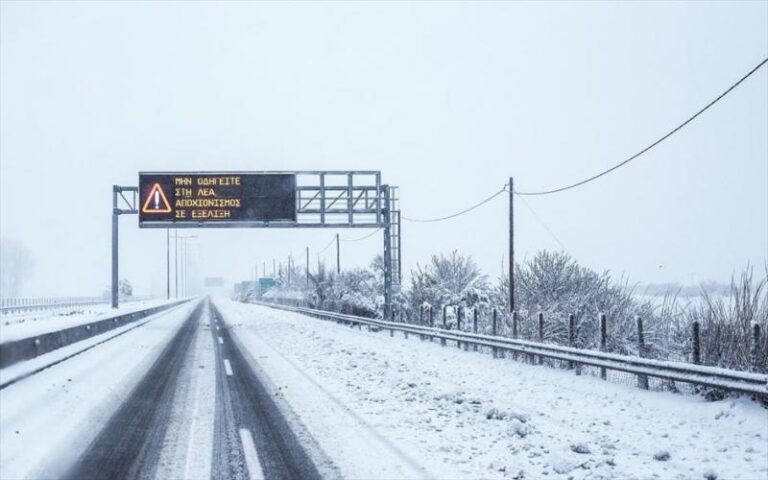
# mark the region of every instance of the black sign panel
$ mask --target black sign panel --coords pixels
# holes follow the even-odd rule
[[[237,172],[195,173],[178,172],[170,173],[147,173],[139,173],[139,227],[169,227],[188,224],[204,226],[236,226],[240,223],[251,222],[296,222],[296,178],[294,174],[242,173]]]

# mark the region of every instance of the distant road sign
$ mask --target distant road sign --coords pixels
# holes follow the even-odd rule
[[[225,281],[223,277],[206,277],[204,280],[204,286],[207,287],[222,287],[225,285]]]
[[[139,192],[140,196],[139,227],[173,228],[179,226],[235,226],[247,222],[270,222],[295,223],[297,218],[296,185],[296,176],[292,174],[277,173],[205,172],[140,172],[139,177]]]

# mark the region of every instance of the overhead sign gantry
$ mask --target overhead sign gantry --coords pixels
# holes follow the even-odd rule
[[[118,248],[118,217],[123,214],[138,214],[140,228],[380,228],[384,230],[385,298],[385,316],[390,316],[393,291],[400,285],[400,218],[396,195],[396,187],[382,184],[380,171],[257,171],[253,172],[139,172],[139,187],[113,186],[112,306],[117,308]]]

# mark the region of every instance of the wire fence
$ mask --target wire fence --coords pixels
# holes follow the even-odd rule
[[[0,314],[4,315],[35,311],[77,307],[84,306],[109,303],[110,299],[106,297],[24,297],[20,298],[0,298]],[[149,296],[130,296],[122,299],[123,302],[143,301],[153,298]]]

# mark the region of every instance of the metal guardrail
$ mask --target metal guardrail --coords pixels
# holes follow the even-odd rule
[[[443,342],[450,341],[462,344],[490,348],[492,352],[506,351],[531,357],[547,358],[567,362],[574,367],[580,364],[624,372],[637,375],[640,384],[643,378],[653,377],[668,380],[688,383],[755,395],[768,400],[768,374],[746,372],[679,362],[665,361],[562,346],[524,340],[407,324],[299,307],[279,305],[270,303],[258,302],[259,305],[303,314],[326,320],[338,321],[353,325],[366,325],[390,330],[391,335],[395,331],[419,335],[430,340],[437,338]]]
[[[44,310],[101,304],[109,304],[109,298],[101,297],[36,297],[32,298],[0,298],[0,315],[32,311]],[[148,300],[153,297],[142,296],[140,297],[126,297],[123,301],[128,302]]]
[[[163,311],[168,310],[191,300],[190,298],[182,300],[97,320],[93,322],[70,327],[55,331],[7,342],[0,344],[0,369],[5,368],[24,360],[28,360],[55,350],[134,322]]]

